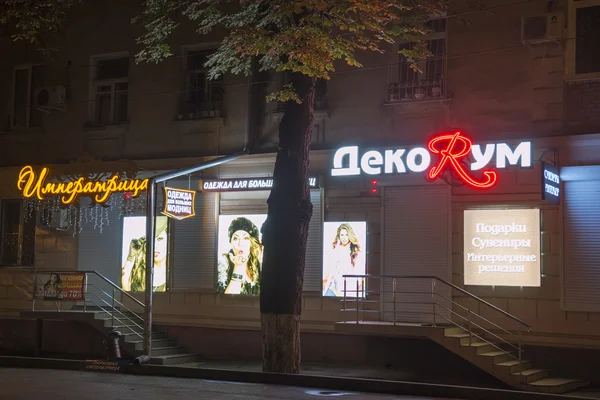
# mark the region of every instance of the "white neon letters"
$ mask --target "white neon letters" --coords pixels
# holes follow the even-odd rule
[[[338,149],[334,155],[331,176],[348,176],[364,174],[372,175],[414,172],[424,172],[431,166],[431,154],[425,147],[416,147],[409,150],[403,148],[389,149],[383,151],[371,150],[366,152],[359,158],[359,146],[348,146]],[[481,145],[472,145],[471,155],[473,160],[470,164],[470,171],[482,170],[495,159],[496,169],[504,169],[510,166],[519,166],[525,168],[532,166],[532,147],[531,142],[520,142],[513,150],[507,143],[486,144],[483,151]]]
[[[334,156],[333,163],[333,168],[331,172],[332,176],[341,176],[358,175],[360,174],[360,170],[358,166],[358,146],[346,146],[348,147],[343,147],[337,150]],[[348,167],[343,167],[343,162],[346,155],[348,156]]]
[[[380,152],[376,151],[367,151],[361,159],[361,167],[364,172],[371,175],[377,175],[381,174],[381,167],[378,167],[382,165],[384,159]]]
[[[522,142],[512,151],[507,143],[501,143],[496,145],[496,168],[506,168],[506,160],[511,165],[516,165],[520,163],[521,167],[532,167],[532,157],[531,142]]]

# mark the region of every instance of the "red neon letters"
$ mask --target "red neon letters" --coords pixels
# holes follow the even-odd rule
[[[453,134],[446,134],[435,137],[430,140],[428,144],[428,148],[431,153],[437,154],[441,154],[440,162],[429,170],[428,175],[429,179],[434,180],[442,173],[448,161],[455,171],[465,183],[473,187],[482,189],[491,187],[495,185],[497,181],[497,173],[494,171],[484,171],[483,173],[487,179],[483,182],[479,182],[470,176],[458,160],[465,157],[471,152],[472,145],[472,141],[463,135],[459,130]],[[436,147],[441,142],[448,142],[446,148],[441,150]],[[456,147],[459,141],[462,145],[462,148]]]

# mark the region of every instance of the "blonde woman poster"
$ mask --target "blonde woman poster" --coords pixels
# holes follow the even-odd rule
[[[344,296],[344,280],[343,275],[364,275],[366,271],[366,222],[325,222],[323,234],[324,241],[323,246],[324,251],[323,258],[323,296]],[[364,283],[364,278],[347,278],[346,283],[347,297],[356,297],[357,283],[358,282],[359,297],[363,296],[362,292]]]
[[[146,223],[146,217],[125,217],[123,229],[122,270],[122,286],[125,291],[145,291],[145,278],[146,264],[145,260],[146,248],[146,239],[145,235]],[[153,291],[162,292],[166,291],[167,268],[168,256],[168,217],[159,215],[156,220],[154,259]]]
[[[260,277],[262,266],[263,247],[261,240],[260,228],[266,219],[266,215],[249,215],[239,216],[220,215],[219,220],[218,260],[217,273],[217,293],[232,294],[260,294]]]

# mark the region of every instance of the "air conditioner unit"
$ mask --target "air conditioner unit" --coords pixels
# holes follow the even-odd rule
[[[48,112],[51,110],[57,110],[64,111],[66,106],[66,90],[64,86],[56,85],[54,86],[49,86],[36,88],[34,95],[34,101],[35,109]]]
[[[560,41],[563,37],[564,25],[564,17],[562,13],[550,13],[541,15],[529,17],[522,17],[521,30],[522,44],[535,44]]]

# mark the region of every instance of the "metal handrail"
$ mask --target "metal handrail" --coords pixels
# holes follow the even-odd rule
[[[478,317],[488,323],[503,331],[507,334],[512,336],[518,339],[518,336],[497,324],[476,313],[454,301],[445,297],[444,295],[438,294],[438,296],[448,301],[453,305],[457,306],[462,309],[465,310],[471,315]],[[492,334],[491,331],[490,334]]]
[[[108,298],[112,300],[122,306],[123,306],[136,317],[143,321],[143,319],[133,311],[127,307],[122,303],[112,296],[97,286],[90,285],[95,288],[102,293]],[[134,320],[124,313],[119,309],[114,307],[114,304],[112,304],[111,307],[114,317],[114,313],[117,312],[135,325],[142,329],[144,329],[141,326],[136,324]],[[97,294],[92,292],[88,292],[88,295],[93,295],[100,299],[108,304],[106,301]]]
[[[118,300],[113,296],[112,296],[99,287],[93,284],[89,284],[87,285],[93,287],[96,289],[101,292],[107,297],[113,299],[119,306],[124,307],[127,311],[131,312],[134,316],[143,321],[143,318],[134,311],[132,310],[123,303]]]
[[[102,310],[102,311],[110,314],[104,307],[96,303],[92,300],[90,299],[91,302],[96,306]],[[124,323],[119,318],[114,316],[114,312],[111,317],[112,317],[113,323],[113,328],[114,326],[114,320],[118,321],[120,323]],[[94,294],[97,298],[108,305],[110,304],[105,300]],[[132,329],[132,333],[137,335],[142,338],[142,334],[133,330]],[[135,325],[139,328],[142,328],[138,325]],[[124,316],[127,318],[125,315]]]
[[[499,312],[505,316],[513,320],[523,326],[527,328],[529,332],[532,330],[531,326],[518,318],[494,305],[447,281],[441,278],[434,276],[418,275],[414,276],[406,275],[343,275],[343,278],[363,278],[370,279],[379,278],[386,279],[384,278],[401,279],[427,279],[436,280],[447,285],[472,298],[478,301]]]
[[[64,273],[79,273],[92,274],[96,275],[106,282],[114,288],[136,303],[142,307],[145,307],[144,303],[134,297],[110,280],[100,273],[96,271],[92,270],[66,270],[62,271],[58,270],[38,269],[31,268],[13,267],[6,267],[8,268],[3,268],[3,272],[9,270],[12,272],[24,272],[36,274],[39,273],[55,273],[59,274]]]

